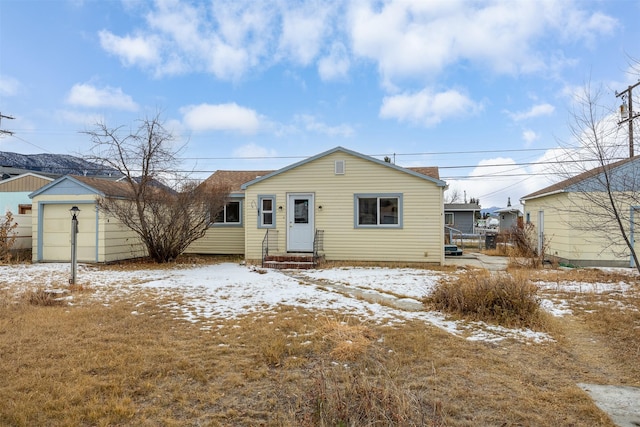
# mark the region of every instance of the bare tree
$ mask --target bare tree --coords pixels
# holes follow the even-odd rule
[[[626,135],[619,135],[615,111],[609,103],[601,103],[603,89],[594,89],[588,83],[577,98],[569,127],[573,141],[578,144],[564,149],[564,157],[560,163],[561,173],[568,178],[564,182],[565,188],[571,195],[563,208],[568,218],[579,217],[580,221],[572,221],[571,226],[592,236],[597,236],[599,242],[604,244],[602,251],[608,250],[618,257],[632,257],[636,267],[640,272],[638,260],[631,234],[640,222],[640,212],[635,212],[640,204],[640,157],[626,158],[625,151],[627,144],[622,141]]]
[[[139,120],[137,128],[128,130],[123,126],[111,129],[103,122],[97,123],[94,129],[86,132],[92,139],[91,154],[87,156],[89,160],[114,168],[122,175],[123,197],[103,197],[98,200],[99,208],[117,219],[125,226],[137,234],[145,246],[150,257],[157,262],[161,263],[173,260],[185,250],[190,244],[204,235],[214,215],[225,207],[229,188],[214,188],[188,181],[176,172],[179,165],[178,154],[181,148],[175,148],[173,134],[164,127],[160,117],[156,116]]]
[[[445,203],[451,203],[449,204],[461,202],[460,201],[462,200],[462,195],[458,189],[454,187],[455,188],[450,188],[445,191],[445,197],[444,195]]]

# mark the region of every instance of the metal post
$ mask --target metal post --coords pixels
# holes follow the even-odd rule
[[[76,284],[77,258],[77,245],[78,223],[77,214],[80,210],[75,206],[69,211],[72,213],[71,230],[71,277],[69,282],[72,286]]]

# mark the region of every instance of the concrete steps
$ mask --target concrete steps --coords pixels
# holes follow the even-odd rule
[[[304,253],[299,254],[290,254],[268,255],[264,257],[263,264],[263,268],[284,269],[311,269],[316,267],[320,259],[314,260],[313,254]]]

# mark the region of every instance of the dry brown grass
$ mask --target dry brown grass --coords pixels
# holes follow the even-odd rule
[[[532,284],[526,275],[520,274],[492,274],[484,270],[478,270],[473,274],[457,276],[453,279],[440,282],[432,294],[426,298],[425,303],[429,306],[442,311],[477,321],[484,321],[508,327],[524,327],[539,330],[546,330],[547,316],[540,308],[537,296],[538,288]]]
[[[513,341],[490,343],[468,341],[421,322],[409,322],[391,328],[336,313],[281,306],[277,313],[249,315],[239,319],[219,319],[211,329],[203,329],[201,324],[176,320],[167,303],[169,298],[149,290],[112,300],[109,305],[91,299],[91,286],[68,290],[75,298],[72,305],[34,305],[1,291],[0,297],[0,379],[0,425],[22,426],[41,425],[105,426],[109,425],[314,426],[388,425],[427,426],[613,425],[575,383],[588,381],[640,385],[640,373],[637,367],[640,319],[637,312],[616,311],[613,304],[593,306],[572,319],[559,319],[553,343],[529,345]],[[638,307],[637,297],[628,302]]]

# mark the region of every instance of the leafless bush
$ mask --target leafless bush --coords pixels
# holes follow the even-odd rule
[[[537,287],[529,282],[524,276],[516,277],[508,274],[496,275],[478,273],[443,282],[439,284],[431,295],[426,298],[426,303],[439,310],[463,316],[475,320],[491,322],[510,327],[523,327],[538,328],[543,327],[544,323],[537,296]]]
[[[0,219],[0,262],[7,263],[11,261],[12,255],[12,249],[15,243],[17,237],[17,233],[15,230],[18,226],[17,222],[14,221],[12,213],[8,210],[5,216]]]

